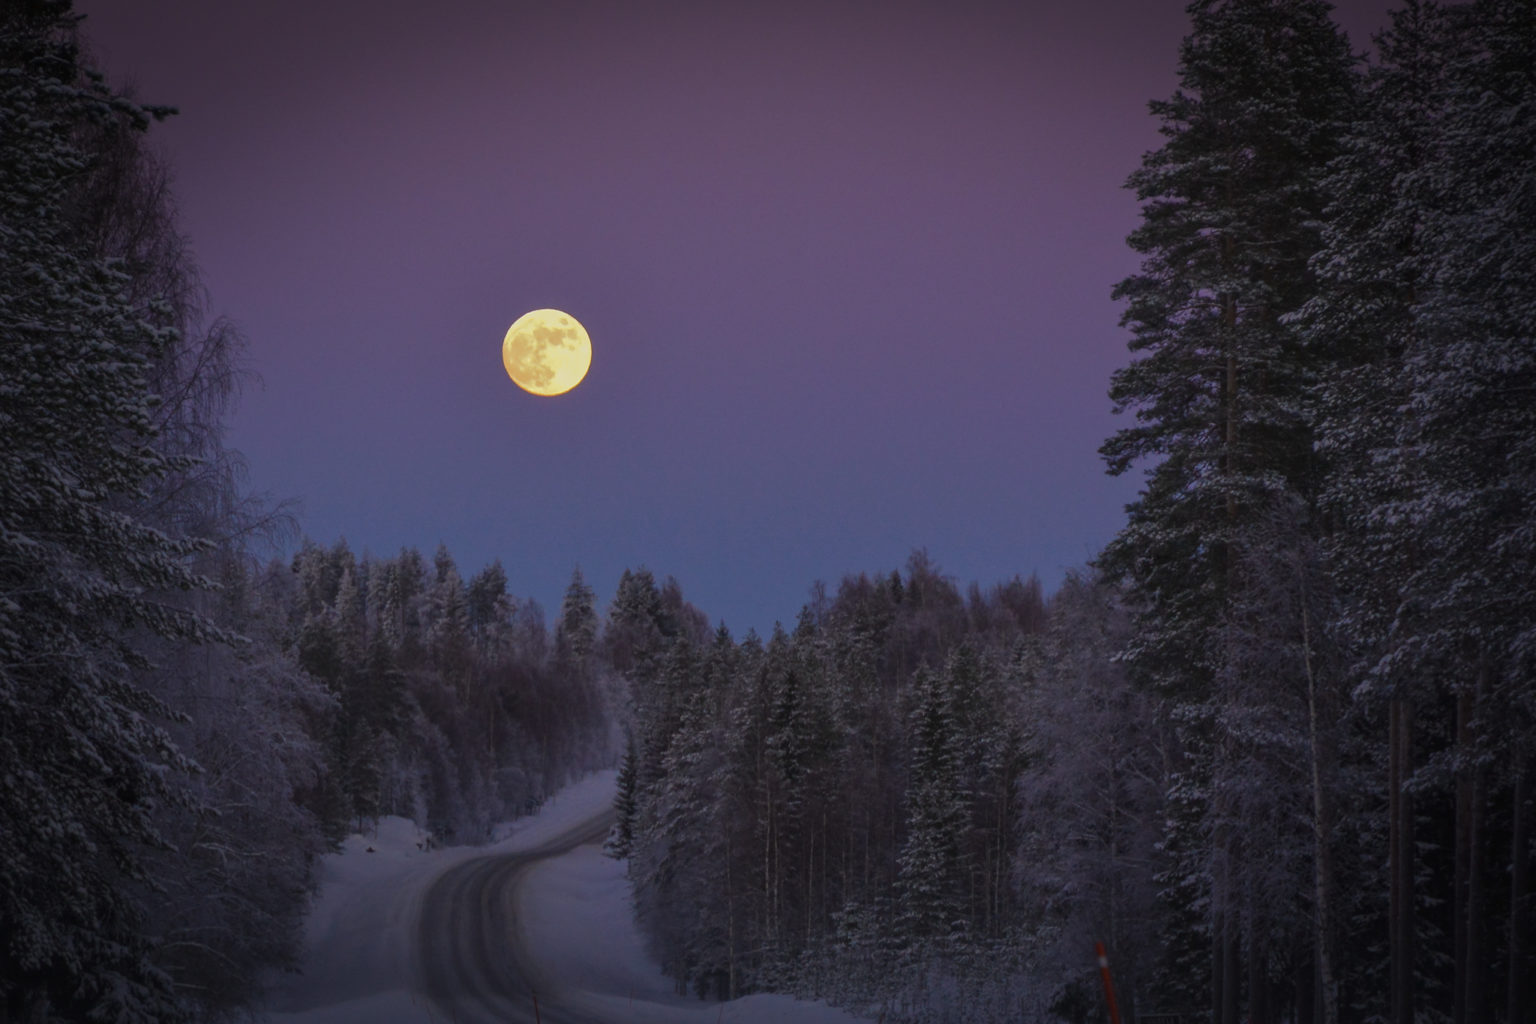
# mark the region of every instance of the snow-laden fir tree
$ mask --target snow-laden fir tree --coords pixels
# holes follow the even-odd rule
[[[1385,657],[1404,639],[1393,635],[1403,590],[1418,568],[1420,552],[1403,531],[1405,520],[1393,509],[1423,486],[1427,463],[1400,458],[1397,445],[1409,388],[1405,361],[1420,330],[1414,308],[1433,285],[1433,252],[1424,232],[1426,215],[1445,179],[1439,167],[1450,74],[1462,61],[1463,17],[1433,3],[1407,0],[1376,41],[1378,58],[1363,80],[1363,100],[1323,181],[1329,204],[1322,222],[1324,246],[1312,261],[1318,280],[1314,295],[1293,318],[1320,368],[1312,393],[1315,448],[1323,468],[1318,502],[1325,526],[1323,548],[1329,585],[1339,605],[1334,629],[1358,687],[1352,693],[1357,716],[1377,729],[1367,746],[1378,764],[1366,775],[1378,799],[1360,805],[1358,820],[1341,819],[1342,828],[1362,836],[1351,848],[1360,853],[1371,848],[1364,835],[1385,831],[1387,884],[1358,887],[1352,949],[1378,949],[1369,939],[1386,925],[1385,959],[1355,958],[1351,970],[1363,979],[1365,1004],[1397,1024],[1411,1023],[1416,1007],[1445,1001],[1441,993],[1448,980],[1414,935],[1434,916],[1416,916],[1415,798],[1408,782],[1414,770],[1415,720],[1436,717],[1435,674],[1416,662]],[[1386,810],[1383,826],[1369,819]]]
[[[663,757],[663,772],[652,798],[652,811],[646,832],[629,865],[637,911],[659,949],[663,950],[662,969],[672,977],[680,995],[695,987],[700,996],[728,994],[730,913],[719,887],[726,853],[723,831],[717,820],[718,785],[725,746],[720,727],[719,702],[722,694],[704,692],[705,672],[693,674],[690,689]]]
[[[615,859],[628,859],[633,845],[637,815],[637,759],[634,741],[632,736],[627,740],[618,771],[614,801],[615,820],[604,843],[604,852]]]
[[[1309,259],[1319,246],[1320,178],[1355,98],[1349,51],[1320,0],[1198,0],[1188,6],[1193,27],[1181,50],[1179,91],[1151,106],[1166,140],[1129,179],[1143,203],[1142,222],[1128,241],[1144,257],[1140,271],[1117,287],[1136,360],[1113,375],[1111,394],[1119,411],[1135,411],[1137,423],[1116,433],[1102,448],[1112,473],[1123,473],[1140,460],[1155,460],[1126,525],[1102,555],[1101,566],[1129,583],[1140,614],[1127,654],[1135,673],[1161,696],[1183,743],[1173,784],[1183,796],[1178,806],[1197,815],[1204,851],[1178,850],[1192,830],[1171,826],[1169,855],[1195,874],[1177,887],[1202,893],[1208,961],[1169,963],[1168,981],[1205,978],[1214,1021],[1235,1024],[1245,991],[1260,1013],[1272,980],[1264,947],[1252,940],[1270,926],[1247,913],[1239,898],[1252,853],[1241,840],[1245,824],[1229,796],[1261,780],[1242,778],[1243,764],[1227,756],[1238,741],[1223,726],[1221,684],[1230,663],[1228,618],[1266,534],[1255,529],[1278,507],[1305,509],[1315,483],[1305,396],[1310,370],[1296,331],[1282,321],[1310,295]]]
[[[484,657],[495,657],[506,653],[503,649],[509,639],[504,628],[512,613],[512,602],[507,591],[507,576],[498,558],[477,574],[468,583],[466,597],[470,631],[476,650]]]
[[[906,838],[899,857],[900,931],[919,965],[929,957],[946,955],[963,939],[966,923],[964,892],[968,866],[962,858],[962,837],[967,825],[968,809],[964,793],[960,792],[962,744],[954,695],[954,669],[954,659],[944,672],[920,669],[913,682],[914,706],[911,715],[911,781],[909,785]]]
[[[1443,764],[1454,772],[1455,836],[1453,955],[1456,965],[1452,1010],[1458,1021],[1490,1020],[1502,1001],[1518,1013],[1528,966],[1528,911],[1517,889],[1529,875],[1528,805],[1536,699],[1536,534],[1536,284],[1531,273],[1536,247],[1536,7],[1520,0],[1483,0],[1468,6],[1460,59],[1451,68],[1438,148],[1429,160],[1428,201],[1419,206],[1429,273],[1413,307],[1415,327],[1402,358],[1405,405],[1393,446],[1381,455],[1389,468],[1417,485],[1383,509],[1418,560],[1401,589],[1384,674],[1405,662],[1430,675],[1454,703],[1454,744]],[[1507,944],[1508,999],[1496,999],[1490,968]],[[1514,836],[1495,857],[1488,848],[1500,817],[1508,816]]]
[[[1528,3],[1484,2],[1452,6],[1410,1],[1379,40],[1380,60],[1367,79],[1367,103],[1326,183],[1333,197],[1323,252],[1315,260],[1322,287],[1298,319],[1330,370],[1319,389],[1318,448],[1329,462],[1323,499],[1334,528],[1327,547],[1361,684],[1355,691],[1356,713],[1387,739],[1379,765],[1387,851],[1387,965],[1363,964],[1383,976],[1394,1023],[1438,1013],[1455,1020],[1519,1019],[1529,999],[1530,943],[1532,666],[1529,654],[1536,613],[1526,581],[1536,566],[1532,390],[1536,374],[1536,300],[1526,268],[1536,252],[1536,208],[1530,196],[1536,137],[1532,116],[1536,14]]]
[[[595,608],[595,596],[578,567],[573,573],[562,601],[561,613],[555,629],[555,646],[557,662],[573,671],[586,671],[596,645],[599,623]]]
[[[1083,949],[1085,936],[1105,942],[1113,961],[1119,1005],[1127,1018],[1168,1007],[1165,995],[1142,987],[1156,965],[1158,944],[1146,938],[1169,933],[1167,909],[1158,907],[1153,877],[1163,806],[1162,750],[1152,696],[1131,684],[1115,657],[1129,632],[1128,616],[1112,588],[1089,578],[1070,576],[1051,600],[1048,631],[1037,651],[1025,658],[1024,719],[1028,726],[1027,760],[1019,781],[1019,839],[1015,875],[1031,925],[1026,944],[1039,960],[1041,985],[1059,1000],[1094,991]]]
[[[214,635],[205,620],[185,607],[151,597],[204,585],[185,563],[200,545],[174,540],[130,514],[135,498],[184,461],[157,452],[151,369],[178,337],[170,309],[136,302],[130,268],[105,257],[80,217],[96,161],[116,134],[142,132],[159,112],[116,96],[82,65],[68,3],[26,0],[0,10],[0,343],[0,722],[0,993],[8,1019],[85,1018],[165,1022],[183,1014],[166,975],[152,965],[129,884],[144,877],[142,851],[161,842],[153,823],[155,806],[172,792],[167,778],[189,766],[158,723],[168,710],[133,680],[143,635],[195,641]]]

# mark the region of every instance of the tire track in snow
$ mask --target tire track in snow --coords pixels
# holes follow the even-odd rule
[[[612,808],[607,808],[546,842],[529,850],[476,858],[450,868],[434,881],[423,897],[415,935],[416,987],[433,1002],[443,1020],[457,1024],[496,1024],[535,1020],[533,997],[537,993],[541,1024],[604,1024],[595,1018],[562,1007],[559,980],[540,970],[536,951],[530,949],[514,912],[516,889],[533,865],[589,843],[601,842],[614,819]]]

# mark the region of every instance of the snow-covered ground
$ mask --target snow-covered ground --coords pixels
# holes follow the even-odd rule
[[[603,812],[612,802],[615,774],[610,771],[589,776],[553,796],[537,814],[508,825],[496,844],[426,851],[414,823],[396,818],[382,820],[376,834],[349,837],[341,853],[326,857],[321,869],[321,889],[305,929],[309,950],[301,974],[282,978],[272,994],[270,1022],[277,1024],[442,1024],[444,1018],[414,987],[414,927],[421,898],[434,879],[450,866],[490,853],[531,850]],[[627,1024],[856,1024],[860,1019],[839,1010],[782,996],[756,995],[722,1004],[674,996],[671,983],[647,956],[633,920],[623,865],[603,856],[595,846],[582,846],[533,866],[518,890],[517,907],[527,940],[548,977],[560,979],[565,1005],[595,1019]]]

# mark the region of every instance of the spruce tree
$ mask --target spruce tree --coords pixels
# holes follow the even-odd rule
[[[1402,1023],[1429,1012],[1464,1021],[1520,1016],[1529,979],[1529,829],[1533,671],[1528,652],[1536,621],[1528,580],[1536,565],[1529,524],[1536,516],[1536,422],[1527,396],[1536,385],[1536,297],[1527,268],[1536,250],[1536,209],[1529,190],[1536,140],[1529,111],[1536,100],[1536,13],[1528,3],[1493,0],[1449,7],[1415,0],[1396,13],[1366,86],[1368,103],[1327,183],[1334,197],[1323,250],[1315,261],[1323,287],[1299,320],[1330,371],[1319,391],[1319,450],[1329,462],[1323,501],[1335,530],[1328,540],[1334,580],[1345,602],[1345,629],[1357,661],[1356,715],[1386,737],[1374,769],[1383,780],[1388,884],[1384,894],[1390,973],[1367,959],[1359,969],[1388,990],[1388,1019]]]
[[[604,844],[604,852],[615,859],[628,859],[633,849],[638,811],[637,770],[637,759],[634,741],[632,737],[627,742],[618,773],[614,803],[615,821]]]
[[[1375,734],[1360,753],[1381,787],[1340,825],[1363,840],[1375,831],[1371,816],[1386,811],[1386,884],[1361,886],[1348,927],[1355,937],[1345,947],[1360,952],[1340,966],[1358,981],[1367,1004],[1396,1024],[1412,1022],[1416,1006],[1442,1002],[1443,973],[1417,954],[1415,800],[1412,790],[1416,721],[1435,717],[1434,677],[1413,659],[1394,656],[1406,638],[1395,627],[1404,589],[1418,568],[1420,550],[1405,533],[1399,505],[1422,488],[1425,463],[1400,458],[1398,437],[1410,394],[1406,363],[1420,329],[1415,309],[1434,279],[1432,247],[1423,230],[1442,178],[1434,156],[1441,150],[1440,127],[1447,119],[1448,74],[1461,62],[1461,19],[1433,3],[1408,0],[1377,39],[1378,60],[1363,80],[1363,101],[1323,182],[1329,204],[1322,222],[1324,247],[1313,259],[1317,290],[1293,319],[1319,368],[1311,401],[1322,480],[1318,496],[1328,581],[1340,609],[1334,628],[1354,681],[1353,716],[1374,726]],[[1370,876],[1368,859],[1340,870]],[[1384,926],[1390,939],[1383,948],[1370,941]],[[1353,850],[1368,857],[1369,844],[1362,841]]]
[[[555,644],[557,662],[571,671],[584,671],[596,644],[598,629],[598,619],[595,608],[595,596],[591,587],[587,585],[579,567],[573,573],[562,602],[560,618],[556,625]]]
[[[477,650],[484,656],[498,656],[507,637],[513,604],[507,592],[507,576],[498,558],[471,579],[467,587],[467,604],[470,630]]]
[[[1205,851],[1179,850],[1192,830],[1171,823],[1169,855],[1197,873],[1177,886],[1203,894],[1213,1020],[1236,1024],[1243,987],[1239,962],[1248,928],[1238,901],[1243,822],[1225,794],[1235,792],[1226,755],[1235,739],[1224,735],[1222,679],[1230,677],[1233,600],[1254,581],[1250,567],[1271,536],[1264,524],[1277,508],[1306,510],[1315,484],[1305,397],[1310,369],[1296,330],[1282,320],[1308,297],[1312,279],[1307,262],[1320,245],[1316,224],[1324,206],[1318,182],[1354,100],[1350,53],[1321,0],[1197,0],[1188,7],[1193,26],[1181,49],[1180,88],[1171,99],[1150,104],[1166,140],[1129,179],[1143,203],[1142,223],[1128,240],[1143,257],[1141,271],[1116,287],[1137,359],[1114,375],[1110,392],[1118,411],[1135,411],[1138,423],[1115,434],[1101,449],[1112,473],[1123,473],[1140,460],[1156,460],[1125,526],[1100,559],[1104,570],[1127,581],[1142,612],[1126,655],[1140,677],[1168,702],[1170,724],[1182,735],[1181,768],[1172,782],[1186,811],[1197,815]],[[1198,964],[1169,965],[1174,976],[1198,977]],[[1263,964],[1250,965],[1249,979],[1262,981]]]
[[[1536,199],[1531,170],[1536,164],[1536,7],[1523,0],[1482,0],[1466,8],[1465,58],[1452,65],[1437,150],[1430,157],[1429,203],[1419,205],[1431,272],[1414,308],[1415,328],[1403,359],[1406,404],[1385,464],[1417,485],[1385,510],[1418,560],[1399,593],[1390,657],[1410,662],[1433,679],[1454,707],[1452,748],[1455,853],[1452,881],[1454,984],[1452,1013],[1457,1021],[1489,1020],[1500,1003],[1517,1003],[1521,965],[1509,970],[1508,998],[1494,999],[1489,967],[1502,943],[1493,938],[1501,904],[1519,917],[1519,902],[1495,895],[1532,855],[1503,841],[1492,850],[1496,816],[1529,814],[1517,783],[1532,770],[1531,731],[1536,725],[1536,594],[1530,584],[1536,566],[1536,291],[1530,269],[1536,259]],[[1518,954],[1522,935],[1502,930]]]
[[[427,595],[428,613],[427,636],[431,661],[438,673],[464,699],[471,659],[470,617],[465,587],[450,553],[441,543],[434,557],[435,579]]]
[[[177,339],[172,310],[136,299],[132,268],[106,257],[80,220],[97,161],[116,136],[142,132],[166,110],[141,106],[111,92],[82,61],[68,2],[24,0],[0,11],[0,276],[0,722],[0,994],[7,1019],[176,1020],[183,1014],[167,976],[153,966],[131,887],[145,880],[142,851],[161,842],[152,820],[156,803],[170,797],[167,775],[190,767],[160,725],[169,710],[135,681],[145,635],[189,643],[215,634],[199,615],[153,596],[205,586],[186,564],[199,545],[174,540],[131,514],[135,498],[186,460],[162,455],[156,447],[152,369]]]
[[[906,837],[900,853],[901,935],[917,958],[950,952],[954,943],[963,937],[964,915],[963,888],[967,865],[963,863],[961,835],[967,825],[967,808],[959,789],[961,770],[961,744],[950,676],[923,669],[916,675],[913,694],[915,702],[910,721],[912,750]]]
[[[660,593],[652,573],[644,567],[637,570],[624,569],[615,596],[610,606],[604,636],[609,662],[632,685],[636,702],[643,700],[642,693],[657,676],[668,637]]]

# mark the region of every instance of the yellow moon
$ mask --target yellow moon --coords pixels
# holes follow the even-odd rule
[[[591,360],[590,338],[583,326],[569,314],[553,309],[537,309],[520,316],[508,329],[502,345],[503,363],[508,374],[519,387],[535,395],[552,396],[563,394],[581,382],[589,369]]]

